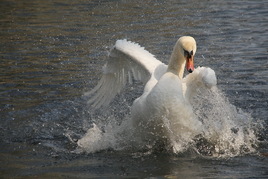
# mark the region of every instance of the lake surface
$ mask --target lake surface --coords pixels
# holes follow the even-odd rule
[[[267,142],[268,112],[268,4],[267,0],[251,1],[218,1],[214,0],[204,1],[193,0],[187,1],[119,1],[115,0],[109,1],[59,1],[25,1],[5,0],[0,2],[1,21],[0,66],[0,176],[4,178],[23,177],[120,178],[118,177],[148,178],[268,178],[268,146]],[[232,155],[214,157],[205,153],[197,153],[190,150],[176,154],[168,152],[146,153],[141,151],[115,150],[111,147],[94,153],[78,151],[76,142],[81,139],[94,122],[104,123],[110,119],[120,123],[129,116],[130,106],[134,99],[142,93],[142,84],[138,83],[133,86],[128,86],[121,97],[111,104],[110,108],[96,114],[88,105],[84,93],[92,89],[101,77],[101,69],[105,62],[109,50],[117,39],[126,39],[139,43],[160,60],[167,63],[176,40],[183,35],[191,35],[196,39],[198,47],[195,62],[195,66],[208,66],[216,72],[219,88],[232,105],[251,119],[255,134],[254,151],[237,153]],[[138,88],[134,93],[133,87]]]

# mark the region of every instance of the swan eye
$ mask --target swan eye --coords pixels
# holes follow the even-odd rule
[[[184,55],[185,57],[188,56],[189,52],[188,54],[188,51],[184,50]]]

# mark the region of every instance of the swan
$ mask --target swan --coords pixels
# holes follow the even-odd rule
[[[195,39],[190,36],[182,36],[177,41],[173,49],[168,65],[165,64],[158,60],[150,53],[138,44],[127,40],[117,40],[115,44],[110,51],[108,59],[102,70],[103,74],[97,85],[90,91],[84,95],[92,96],[88,101],[95,110],[109,104],[117,94],[121,92],[127,82],[132,83],[133,79],[141,81],[145,85],[143,93],[141,96],[134,100],[131,110],[131,116],[130,123],[131,127],[134,131],[135,137],[137,143],[146,141],[148,143],[153,145],[155,144],[172,146],[173,150],[176,150],[174,143],[181,145],[188,139],[199,134],[202,130],[202,122],[196,119],[190,101],[196,91],[201,87],[210,88],[216,85],[216,79],[215,72],[211,69],[207,67],[202,67],[194,68],[194,57],[196,53],[197,47]],[[186,77],[182,77],[186,68],[189,73]]]

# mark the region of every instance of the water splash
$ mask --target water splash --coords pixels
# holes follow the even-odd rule
[[[210,90],[203,90],[199,91],[195,98],[191,100],[196,116],[202,121],[203,125],[203,132],[200,138],[197,146],[197,150],[202,153],[204,148],[206,149],[205,152],[212,156],[225,157],[235,156],[255,152],[258,141],[257,137],[255,133],[257,129],[250,114],[246,113],[232,105],[224,95],[217,87],[214,87]],[[199,141],[203,141],[204,143],[200,145]],[[207,152],[207,146],[210,149]]]
[[[77,143],[80,150],[90,153],[108,149],[121,150],[142,151],[145,153],[163,150],[174,153],[182,153],[190,150],[204,156],[223,157],[231,157],[256,152],[256,148],[258,144],[256,133],[257,128],[250,115],[232,105],[221,91],[216,87],[209,89],[199,89],[194,97],[190,100],[197,120],[202,122],[201,133],[199,128],[199,135],[192,137],[192,135],[184,135],[184,137],[178,136],[178,132],[172,131],[172,127],[167,118],[163,116],[163,126],[168,132],[168,136],[162,136],[167,140],[161,143],[153,140],[156,133],[151,133],[152,137],[152,140],[143,140],[141,135],[138,134],[131,124],[131,116],[126,116],[121,124],[116,122],[116,118],[112,115],[109,116],[110,120],[103,120],[97,121]]]

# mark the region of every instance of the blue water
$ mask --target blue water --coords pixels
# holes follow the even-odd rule
[[[195,0],[185,1],[144,1],[140,2],[130,1],[44,1],[0,1],[1,14],[0,53],[0,121],[0,174],[3,178],[14,177],[55,177],[114,178],[123,177],[146,178],[152,177],[163,178],[267,178],[268,174],[267,144],[268,102],[268,1],[199,1]],[[173,46],[178,38],[183,35],[190,35],[196,38],[198,47],[195,60],[196,66],[208,66],[216,71],[219,88],[232,105],[251,116],[258,141],[256,152],[227,157],[214,157],[204,154],[198,154],[190,150],[180,154],[175,154],[163,152],[150,154],[139,151],[131,151],[125,150],[117,151],[110,149],[94,153],[78,152],[76,143],[95,122],[104,122],[114,117],[117,123],[122,122],[129,114],[129,107],[135,98],[141,94],[143,86],[139,83],[127,87],[123,95],[115,99],[110,108],[97,114],[93,112],[87,104],[83,94],[93,88],[101,77],[101,68],[105,62],[108,50],[118,39],[126,38],[140,44],[162,61],[167,63]]]

